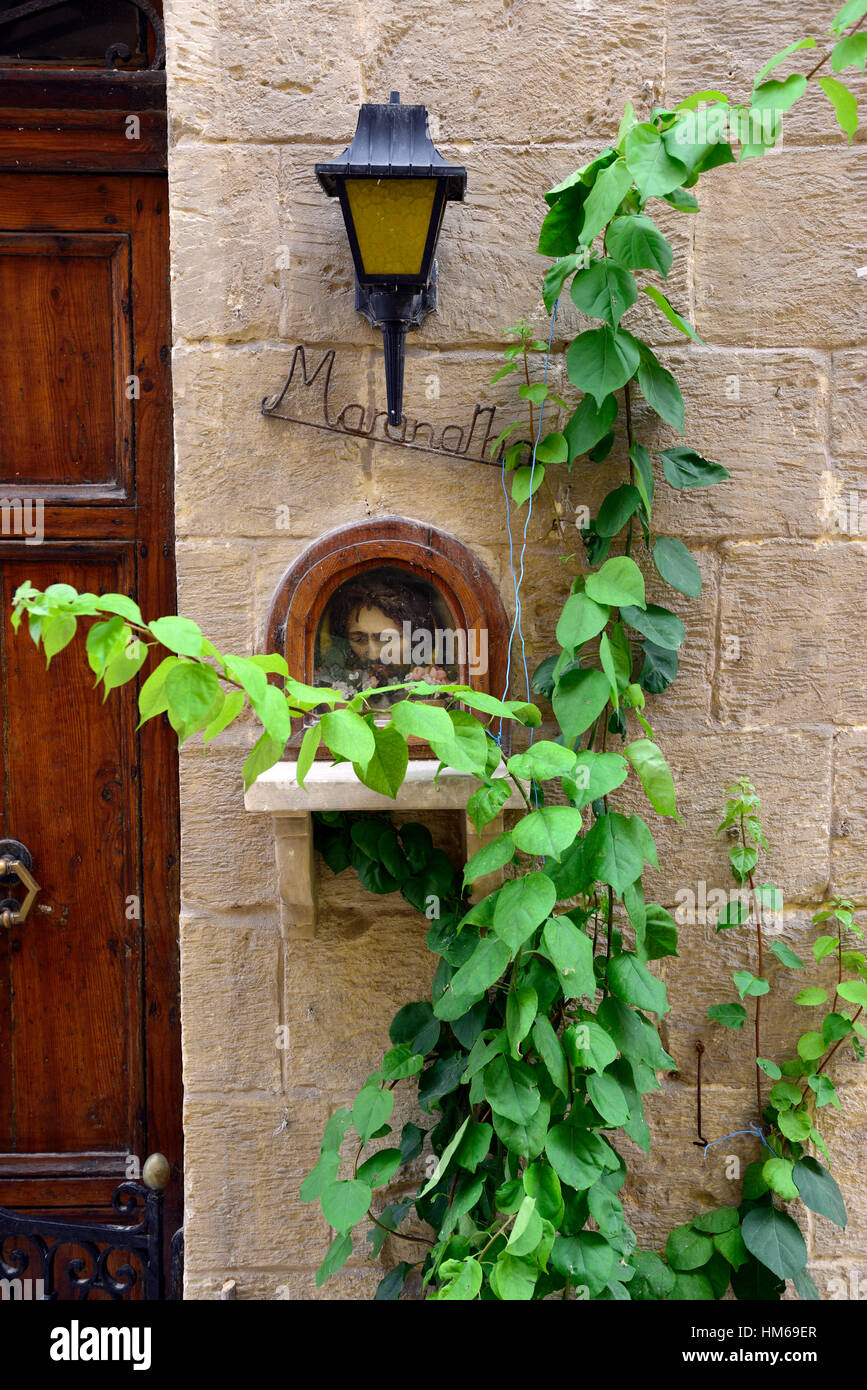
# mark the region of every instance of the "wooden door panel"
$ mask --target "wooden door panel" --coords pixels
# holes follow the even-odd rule
[[[98,177],[74,174],[52,174],[48,180],[40,173],[6,173],[0,174],[0,225],[4,231],[85,231],[128,230],[130,223],[130,176]]]
[[[11,594],[26,577],[38,588],[65,580],[79,589],[128,593],[149,617],[174,611],[168,218],[165,178],[152,174],[0,173],[0,499],[36,499],[44,505],[44,542],[30,545],[7,524],[12,510],[0,511],[0,655],[3,659],[1,836],[21,840],[31,851],[41,892],[26,924],[0,933],[0,1205],[19,1209],[76,1211],[103,1219],[113,1190],[151,1151],[165,1152],[173,1169],[165,1205],[167,1234],[181,1222],[181,1153],[177,914],[177,757],[174,735],[164,719],[137,730],[137,681],[100,700],[81,637],[53,659],[48,672],[25,630],[13,636],[8,620]]]
[[[34,874],[42,889],[28,921],[4,933],[0,944],[3,978],[0,989],[12,1026],[0,1033],[0,1165],[5,1154],[32,1154],[36,1168],[46,1168],[41,1152],[141,1151],[136,1096],[143,1095],[139,979],[141,964],[141,892],[138,867],[139,822],[133,714],[130,700],[96,698],[83,642],[75,642],[54,658],[46,675],[43,656],[24,633],[4,641],[3,723],[8,735],[0,763],[3,782],[3,824],[6,836],[22,841],[34,855]],[[59,580],[96,593],[133,590],[128,553],[73,561],[39,547],[32,559],[6,562],[0,580],[3,610],[8,613],[13,589],[26,578],[39,589]]]
[[[113,487],[113,497],[127,492],[133,416],[125,382],[132,375],[130,310],[130,253],[128,236],[115,234],[33,235],[0,232],[0,303],[16,309],[0,317],[0,437],[5,461],[4,482],[21,488],[76,487],[85,484]]]

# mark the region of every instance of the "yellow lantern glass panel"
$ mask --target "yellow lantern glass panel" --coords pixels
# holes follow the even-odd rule
[[[347,179],[345,185],[364,271],[370,275],[416,275],[420,273],[431,219],[437,180],[422,178]]]

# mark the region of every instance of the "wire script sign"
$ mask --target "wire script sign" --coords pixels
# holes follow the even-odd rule
[[[334,381],[336,349],[326,349],[314,370],[309,370],[304,345],[296,345],[293,351],[289,372],[283,387],[277,395],[263,399],[261,408],[263,415],[333,432],[486,464],[497,462],[489,457],[489,442],[495,435],[494,421],[497,406],[475,404],[470,418],[465,424],[451,423],[439,425],[432,422],[404,417],[400,428],[389,425],[387,410],[374,408],[369,411],[361,402],[349,402],[338,406],[331,398]]]

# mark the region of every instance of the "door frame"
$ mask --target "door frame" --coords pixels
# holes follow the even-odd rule
[[[147,618],[166,615],[176,610],[168,222],[166,72],[150,70],[111,71],[14,67],[0,67],[0,189],[16,175],[124,174],[130,177],[130,211],[136,251],[133,276],[152,275],[159,287],[159,318],[166,335],[154,360],[146,363],[147,380],[136,403],[135,493],[117,503],[71,506],[60,490],[27,488],[27,494],[44,498],[45,541],[64,541],[63,550],[84,555],[106,541],[130,546],[138,601]],[[135,769],[141,799],[140,844],[144,1000],[142,1011],[146,1073],[145,1115],[146,1153],[161,1152],[168,1156],[173,1173],[164,1195],[166,1246],[182,1219],[182,1084],[180,1024],[179,869],[180,826],[177,743],[166,718],[148,721],[135,735]],[[87,1201],[85,1175],[57,1183],[59,1205],[65,1194],[71,1207]],[[162,459],[164,466],[142,470],[141,458]],[[158,553],[150,553],[142,532],[159,539]],[[15,487],[3,482],[3,493],[14,497]],[[5,542],[2,553],[11,557],[16,547]]]

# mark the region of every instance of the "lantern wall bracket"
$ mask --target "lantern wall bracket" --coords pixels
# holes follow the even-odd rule
[[[406,312],[406,323],[408,328],[419,329],[430,312],[436,312],[438,308],[438,264],[434,259],[429,282],[420,293],[411,296],[411,303]],[[355,291],[355,311],[362,313],[373,328],[381,327],[382,317],[381,311],[376,310],[371,300],[376,298],[377,291],[372,292],[360,283],[356,276]]]

